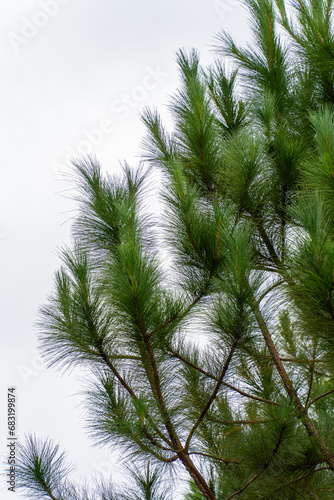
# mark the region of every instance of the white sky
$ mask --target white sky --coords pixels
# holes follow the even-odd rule
[[[61,171],[68,155],[89,150],[97,156],[107,170],[114,172],[119,170],[119,160],[135,164],[144,130],[139,118],[139,110],[146,105],[156,106],[166,116],[166,105],[178,82],[175,53],[180,47],[197,48],[205,65],[213,61],[213,36],[223,29],[233,33],[239,43],[244,43],[248,34],[243,8],[234,0],[172,0],[162,2],[157,0],[38,0],[17,0],[10,2],[0,1],[1,12],[0,35],[1,77],[0,82],[1,129],[0,168],[0,315],[1,329],[0,452],[2,461],[7,456],[6,443],[7,388],[15,385],[17,394],[17,434],[20,440],[28,430],[54,438],[69,453],[69,459],[77,464],[77,476],[85,477],[100,470],[111,471],[110,451],[93,448],[84,431],[80,398],[74,395],[81,389],[79,372],[61,377],[53,370],[47,370],[34,358],[37,345],[34,325],[38,306],[43,303],[51,288],[53,274],[59,264],[56,249],[69,241],[70,220],[74,206],[73,202],[60,194],[66,188]],[[2,500],[14,500],[2,478],[0,485],[0,495]],[[117,469],[113,467],[113,477],[117,479]]]

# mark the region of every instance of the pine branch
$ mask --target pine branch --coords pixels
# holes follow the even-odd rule
[[[314,359],[294,358],[287,358],[279,356],[282,362],[295,363],[299,364],[301,363],[310,364],[310,365],[314,363],[327,363],[327,361],[322,359]],[[273,357],[264,355],[265,356],[260,356],[263,357],[265,359],[273,359],[271,358]]]
[[[200,490],[208,500],[216,500],[216,499],[208,485],[189,457],[189,454],[187,450],[183,448],[180,440],[175,429],[169,414],[162,391],[158,369],[153,349],[150,341],[149,334],[146,330],[141,318],[139,316],[139,325],[147,351],[153,374],[153,389],[156,396],[163,421],[170,438],[172,447]],[[134,286],[134,295],[138,317],[140,314]]]
[[[205,295],[208,287],[213,277],[213,273],[210,273],[206,283],[200,292],[192,302],[185,308],[183,312],[179,312],[179,308],[176,312],[171,318],[151,331],[144,334],[150,336],[170,325],[177,320],[178,322],[182,320]]]
[[[200,424],[206,415],[215,399],[221,386],[228,369],[233,356],[237,347],[238,343],[238,339],[235,339],[232,345],[229,353],[227,358],[225,362],[220,376],[217,381],[217,383],[212,393],[194,425],[191,430],[186,441],[185,449],[188,450],[191,440],[197,428]]]
[[[318,396],[311,401],[307,404],[306,409],[307,409],[317,401],[322,398],[325,397],[330,394],[334,392],[334,389],[332,389]]]
[[[51,500],[62,500],[58,498],[53,495],[51,490],[43,480],[44,485],[43,486],[44,488]]]
[[[261,475],[267,470],[278,450],[281,444],[285,427],[285,419],[281,428],[279,436],[275,447],[270,456],[266,462],[263,468],[259,471],[241,488],[226,498],[225,500],[229,500],[237,495],[239,495],[251,484]]]
[[[100,353],[99,351],[101,357],[119,381],[121,384],[132,398],[136,401],[138,400],[137,396],[129,385],[119,373],[111,362],[108,356],[101,346],[100,351]]]
[[[246,397],[254,400],[277,406],[280,406],[280,404],[276,402],[250,394],[226,382],[222,381],[222,385],[227,387],[236,392],[237,392]],[[182,356],[174,350],[170,348],[170,352],[176,357],[189,366],[190,366],[196,370],[214,380],[218,381],[218,377],[217,377],[191,362]]]
[[[207,415],[207,419],[216,423],[218,423],[224,425],[245,425],[262,424],[270,422],[272,420],[224,420],[214,417],[210,415]]]
[[[251,301],[255,316],[269,351],[271,355],[284,386],[290,398],[294,405],[296,411],[296,415],[301,421],[305,427],[309,435],[315,443],[323,456],[323,460],[327,462],[330,468],[334,471],[334,458],[329,449],[326,443],[307,414],[307,409],[303,406],[289,377],[279,356],[268,329],[254,296],[252,296]]]
[[[134,401],[138,401],[138,398],[130,386],[119,373],[110,360],[107,354],[103,349],[101,343],[100,352],[101,357],[128,393],[133,399]],[[170,446],[171,444],[170,442],[164,435],[157,427],[153,422],[152,418],[148,414],[147,417],[154,429],[163,440]],[[156,442],[156,441],[146,428],[142,427],[147,437],[151,442],[153,444],[157,446],[161,449],[166,449]],[[168,451],[172,450],[167,449]]]
[[[316,345],[315,343],[313,350],[313,361],[310,365],[310,380],[308,392],[305,404],[306,409],[308,408],[308,404],[311,394],[313,385],[314,377],[315,363],[314,359],[316,355]]]
[[[273,262],[277,267],[278,269],[282,268],[282,264],[277,254],[273,245],[264,228],[264,226],[260,216],[256,211],[253,215],[252,213],[252,218],[257,229],[261,237],[263,242],[267,249],[271,257]]]
[[[161,388],[158,370],[152,347],[148,336],[146,333],[144,340],[148,353],[153,372],[155,389],[165,426],[170,437],[173,447],[176,452],[178,457],[184,465],[200,490],[208,500],[216,500],[211,490],[204,479],[190,459],[186,448],[183,448],[168,413],[163,396]]]
[[[148,336],[152,335],[161,330],[172,323],[173,323],[174,320],[178,318],[179,314],[179,310],[177,310],[175,314],[168,320],[166,321],[161,325],[160,325],[153,330],[147,333]]]
[[[306,473],[304,473],[288,482],[283,485],[283,488],[289,486],[305,479],[314,473],[319,471],[328,470],[332,470],[328,467],[324,467],[314,468],[313,467]],[[280,491],[282,490],[282,486],[280,486],[278,490],[275,491]]]
[[[301,0],[297,0],[298,3],[300,7],[300,10],[304,15],[307,20],[309,25],[313,30],[317,38],[321,45],[324,45],[324,42],[316,28],[308,11],[303,1]]]
[[[283,279],[276,282],[272,285],[267,288],[260,296],[257,300],[258,302],[259,305],[261,302],[266,296],[269,293],[274,289],[279,286],[285,283],[285,280]]]
[[[198,366],[188,360],[171,348],[169,348],[170,352],[173,356],[177,358],[189,366],[195,369],[201,373],[205,375],[214,380],[218,381],[218,377],[217,377]]]
[[[177,267],[170,270],[188,299],[163,281],[166,275],[151,230],[155,221],[145,216],[141,187],[148,176],[125,167],[123,180],[104,175],[94,157],[76,161],[79,214],[74,225],[74,251],[64,250],[62,267],[56,275],[54,292],[41,312],[41,338],[45,356],[51,364],[69,367],[83,363],[97,368],[98,382],[87,395],[93,413],[89,423],[101,442],[118,441],[134,460],[145,460],[149,456],[163,467],[152,471],[148,462],[145,472],[136,476],[138,489],[116,494],[117,498],[154,497],[160,500],[169,494],[157,489],[157,478],[169,464],[182,464],[191,479],[193,496],[213,500],[227,490],[228,499],[268,495],[313,498],[329,497],[334,467],[332,416],[326,409],[334,389],[327,390],[333,363],[334,270],[334,110],[334,61],[333,0],[293,0],[294,18],[288,19],[285,0],[246,0],[254,44],[239,48],[228,33],[220,36],[222,55],[232,57],[237,69],[228,74],[220,62],[206,71],[201,68],[197,52],[178,52],[181,84],[170,107],[175,129],[168,134],[156,111],[145,110],[143,120],[149,132],[143,158],[163,172],[163,194],[169,213],[164,214],[166,242]],[[70,469],[48,441],[42,446],[33,438],[23,453],[25,465],[20,468],[22,483],[35,499],[93,498],[88,488],[75,489],[66,479]],[[237,351],[241,350],[237,365],[240,388],[228,383]],[[115,498],[101,487],[94,497]],[[203,336],[198,343],[192,337],[199,327]],[[282,348],[275,340],[275,331],[282,332]],[[230,450],[237,452],[236,460],[222,456]],[[299,327],[298,334],[291,326],[289,315]],[[277,397],[279,403],[254,394]],[[279,316],[283,305],[287,308],[286,318]],[[189,319],[196,320],[196,331],[192,331]],[[285,35],[277,28],[278,16]],[[319,429],[326,420],[326,430]]]
[[[253,400],[262,402],[276,406],[281,406],[280,403],[253,395],[242,390],[228,383],[224,382],[221,384],[240,394],[250,399],[254,399]]]
[[[233,460],[220,457],[217,455],[206,453],[195,451],[191,451],[190,450],[189,455],[197,455],[209,458],[211,458],[214,460],[220,461],[224,463],[231,464],[238,464],[241,462],[237,460]]]

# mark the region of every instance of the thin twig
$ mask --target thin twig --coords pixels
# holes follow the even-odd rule
[[[190,432],[186,441],[185,448],[187,450],[189,446],[192,437],[195,431],[202,421],[210,408],[216,397],[221,386],[228,369],[231,361],[236,349],[238,343],[238,339],[235,339],[232,345],[228,356],[225,362],[220,376],[214,389],[205,406],[201,412],[197,420],[193,426]]]
[[[258,303],[259,304],[268,293],[278,286],[282,284],[284,284],[285,280],[283,279],[276,282],[263,292],[257,301]]]
[[[274,401],[273,401],[253,395],[242,390],[228,383],[223,381],[222,385],[229,388],[234,391],[244,396],[254,400],[274,405],[279,406],[281,405]],[[212,379],[218,381],[218,377],[217,377],[191,362],[178,353],[172,349],[170,349],[170,353],[171,352],[175,358],[176,357],[186,364]]]
[[[269,466],[273,458],[277,452],[282,440],[283,434],[285,427],[285,421],[284,419],[277,442],[274,449],[265,464],[263,468],[258,472],[241,488],[225,499],[229,500],[235,496],[240,494],[241,493],[263,473]]]
[[[237,460],[235,460],[222,458],[216,455],[200,452],[195,451],[191,451],[190,453],[189,451],[189,455],[193,454],[202,456],[226,463],[231,463],[238,464],[241,462]]]
[[[208,420],[224,425],[244,425],[261,424],[269,422],[273,420],[223,420],[207,415]]]
[[[325,393],[322,394],[313,399],[307,406],[306,409],[307,409],[314,403],[321,398],[322,398],[334,392],[334,388],[330,390]]]

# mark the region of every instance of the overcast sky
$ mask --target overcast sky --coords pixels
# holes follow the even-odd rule
[[[110,458],[110,452],[93,448],[84,431],[83,410],[79,405],[80,397],[76,395],[81,389],[79,372],[61,376],[55,370],[46,370],[36,356],[36,331],[34,327],[38,306],[43,303],[51,288],[53,274],[59,264],[56,249],[68,242],[74,203],[66,197],[68,185],[63,180],[69,157],[77,154],[94,153],[109,172],[119,171],[119,160],[126,160],[132,165],[138,164],[139,144],[144,130],[139,118],[140,109],[147,105],[158,107],[165,117],[169,96],[177,87],[178,78],[174,54],[180,47],[197,48],[205,65],[213,62],[213,37],[224,29],[233,33],[237,41],[244,43],[248,37],[244,11],[236,0],[171,0],[164,2],[157,0],[17,0],[10,2],[0,1],[1,8],[0,45],[1,69],[0,91],[1,114],[0,250],[1,282],[0,292],[1,352],[1,387],[0,398],[1,420],[0,447],[2,460],[7,458],[6,443],[7,387],[15,386],[17,395],[17,435],[21,440],[27,431],[55,438],[68,453],[70,460],[77,464],[76,477],[85,477],[91,473],[112,471],[116,481],[119,475]],[[10,500],[14,498],[2,480],[0,491],[1,500]]]

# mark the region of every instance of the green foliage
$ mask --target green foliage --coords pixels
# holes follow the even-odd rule
[[[134,470],[128,470],[136,486],[130,488],[128,493],[124,496],[124,500],[167,500],[171,498],[170,488],[161,480],[161,467],[152,468],[149,461],[144,471]]]
[[[84,398],[87,405],[87,427],[95,444],[120,447],[130,464],[126,475],[133,484],[115,492],[110,485],[98,484],[94,491],[72,485],[67,477],[70,471],[58,449],[48,440],[43,443],[31,437],[21,453],[18,475],[22,487],[35,498],[67,499],[88,498],[139,500],[174,498],[166,483],[167,474],[189,478],[186,500],[275,499],[331,499],[334,488],[334,392],[333,387],[334,365],[334,126],[334,54],[331,0],[294,1],[290,20],[284,0],[246,0],[253,34],[253,44],[241,49],[226,32],[217,37],[219,54],[234,59],[234,70],[226,71],[225,61],[218,60],[211,68],[202,68],[196,51],[179,51],[180,87],[169,104],[175,127],[167,134],[157,111],[146,109],[142,116],[147,132],[142,156],[148,170],[124,168],[120,178],[103,175],[95,158],[76,160],[79,212],[73,226],[73,249],[62,250],[63,267],[56,273],[53,293],[38,317],[41,348],[49,364],[65,369],[84,364],[91,369],[91,379]],[[151,170],[162,178],[163,222],[144,214],[143,201]],[[169,270],[164,267],[151,228],[158,224],[163,229],[159,236],[169,254]]]
[[[244,102],[236,96],[236,85],[237,71],[235,70],[229,75],[219,62],[217,61],[216,66],[210,70],[208,78],[208,88],[216,113],[215,117],[218,125],[222,130],[224,136],[226,133],[231,135],[245,125],[248,124],[247,117],[247,111]]]
[[[69,477],[75,466],[68,463],[65,454],[59,451],[59,445],[55,444],[51,439],[40,440],[32,435],[28,435],[24,445],[19,444],[18,451],[18,461],[16,467],[16,472],[18,479],[17,487],[22,489],[28,498],[34,498],[42,500],[50,499],[67,500],[115,500],[120,497],[116,494],[114,486],[101,480],[96,480],[94,486],[77,485],[70,481]]]
[[[205,498],[201,493],[194,482],[192,481],[190,481],[190,492],[185,496],[185,500],[204,500]]]

